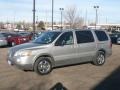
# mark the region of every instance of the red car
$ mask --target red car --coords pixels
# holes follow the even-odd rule
[[[25,37],[29,39],[30,40],[32,40],[33,34],[32,32],[18,32],[18,34],[19,34],[23,37]]]
[[[21,34],[13,33],[6,33],[7,39],[6,37],[8,44],[8,45],[13,46],[17,45],[28,42],[31,40],[27,37],[19,35]]]

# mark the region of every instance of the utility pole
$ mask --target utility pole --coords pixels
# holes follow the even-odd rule
[[[52,0],[52,29],[53,31],[53,26],[54,18],[53,20],[54,16],[54,0]]]
[[[62,23],[63,25],[62,21],[63,23],[63,17],[62,19],[63,13],[64,8],[60,8],[61,14],[61,31],[63,28]]]
[[[96,12],[95,23],[95,28],[96,30],[96,26],[98,23],[98,12],[99,6],[94,6],[94,8]]]
[[[46,15],[45,13],[46,19],[45,17],[46,24],[45,22],[46,29],[48,27],[47,23],[48,24],[47,20],[48,12],[46,9]]]
[[[33,32],[35,37],[35,29],[36,31],[35,22],[36,24],[35,19],[35,11],[36,13],[35,6],[35,0],[33,0]]]
[[[13,29],[15,29],[15,21],[16,17],[14,16],[16,16],[16,12],[14,10],[13,15]]]
[[[38,27],[39,21],[38,20],[38,16],[36,16],[36,30],[38,30],[37,25]]]
[[[88,14],[87,16],[88,13],[86,8],[85,17],[85,26],[87,26],[88,22],[87,24],[87,20]]]

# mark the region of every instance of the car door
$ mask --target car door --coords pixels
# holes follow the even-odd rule
[[[52,49],[52,53],[54,57],[56,67],[57,66],[64,65],[73,64],[74,62],[74,58],[75,60],[77,53],[76,55],[76,51],[74,47],[74,36],[72,31],[68,31],[70,32],[64,32],[58,39],[55,43],[54,47]]]
[[[77,56],[79,60],[78,61],[78,62],[82,62],[91,61],[96,54],[96,45],[92,32],[88,30],[84,30],[86,31],[78,31],[74,32],[76,33],[77,44],[76,47],[78,54],[77,52],[78,55]]]

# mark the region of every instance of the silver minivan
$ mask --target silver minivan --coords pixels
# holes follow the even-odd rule
[[[65,30],[59,31],[55,30],[57,31],[50,31],[42,33],[37,39],[31,42],[13,47],[9,49],[8,54],[8,60],[7,60],[10,65],[14,65],[19,68],[25,70],[33,70],[37,73],[42,75],[47,74],[55,67],[68,65],[72,65],[81,63],[86,62],[91,62],[94,64],[99,66],[104,64],[106,60],[106,57],[110,56],[112,53],[112,46],[110,38],[106,31],[102,30]]]

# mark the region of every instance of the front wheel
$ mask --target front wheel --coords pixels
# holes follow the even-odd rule
[[[41,57],[35,62],[34,66],[34,70],[37,74],[44,75],[50,73],[52,69],[52,65],[50,61],[50,58],[48,57]]]
[[[94,61],[93,60],[93,64],[94,64],[98,66],[100,66],[104,64],[105,62],[105,53],[101,51],[99,51]]]

